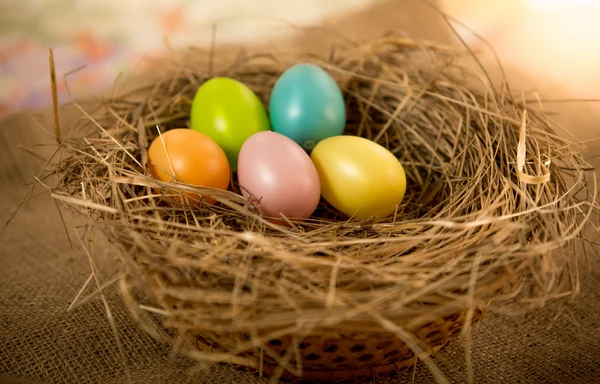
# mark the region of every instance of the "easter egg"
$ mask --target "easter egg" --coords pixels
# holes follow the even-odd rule
[[[320,191],[319,176],[310,158],[304,150],[292,140],[280,134],[270,131],[258,133],[250,137],[243,145],[239,155],[238,164],[238,177],[243,196],[252,198],[265,217],[280,218],[281,214],[288,218],[307,218],[314,212],[320,200]]]
[[[356,218],[367,218],[375,216],[386,216],[394,212],[397,206],[403,199],[406,188],[406,176],[403,167],[397,158],[386,148],[370,140],[355,136],[338,136],[325,139],[318,143],[311,153],[311,158],[319,174],[322,195],[333,207],[347,215]]]
[[[217,77],[204,82],[197,91],[193,100],[190,115],[190,128],[205,134],[214,140],[225,151],[231,167],[235,172],[239,152],[246,139],[258,132],[270,129],[269,118],[263,105],[255,93],[244,84],[236,80],[225,77]]]
[[[226,155],[216,142],[206,135],[190,129],[185,128],[181,129],[172,129],[163,133],[152,142],[148,149],[148,168],[152,176],[156,179],[169,182],[177,181],[192,185],[221,189],[227,189],[230,181],[231,173],[229,164]],[[202,198],[198,193],[186,192],[187,201],[192,204],[198,203]],[[204,200],[212,204],[215,200],[206,196]],[[186,202],[183,196],[179,201]]]
[[[325,71],[316,65],[308,64],[297,64],[284,72],[279,78],[273,88],[269,103],[269,113],[273,130],[292,139],[309,152],[319,141],[332,136],[342,135],[346,120],[346,110],[343,96],[335,80]]]

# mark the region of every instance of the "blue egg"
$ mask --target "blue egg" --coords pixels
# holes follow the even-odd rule
[[[346,121],[346,110],[343,96],[335,80],[325,71],[316,65],[308,64],[297,64],[284,72],[277,81],[274,87],[270,98],[269,111],[271,123],[273,130],[292,139],[307,151],[311,151],[318,142],[326,138],[343,134]]]

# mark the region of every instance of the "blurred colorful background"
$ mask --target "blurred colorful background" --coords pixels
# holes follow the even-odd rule
[[[49,105],[49,81],[48,48],[53,48],[59,84],[59,98],[62,103],[69,100],[62,77],[67,73],[78,70],[68,76],[69,88],[74,95],[85,96],[110,87],[117,75],[138,65],[149,57],[165,54],[168,50],[193,45],[207,44],[210,40],[213,23],[219,23],[219,42],[230,42],[264,38],[291,32],[291,28],[276,27],[278,18],[300,25],[312,25],[336,14],[352,11],[368,6],[374,1],[354,0],[323,1],[319,0],[286,1],[268,0],[104,0],[0,0],[0,118],[16,110],[45,107]]]
[[[0,5],[0,118],[18,110],[44,108],[50,105],[48,65],[48,48],[53,48],[57,70],[60,103],[68,102],[69,98],[63,79],[67,73],[69,88],[75,97],[84,97],[109,89],[119,73],[139,68],[149,58],[191,45],[204,45],[210,42],[213,24],[218,23],[218,42],[264,41],[294,32],[285,22],[303,26],[315,25],[341,17],[347,13],[365,10],[386,0],[107,0],[1,0]],[[460,20],[491,43],[505,64],[528,73],[536,84],[550,82],[568,90],[571,97],[600,99],[600,0],[438,0],[437,4],[446,12]],[[476,48],[483,45],[467,28],[456,25],[462,36]],[[400,8],[421,0],[392,0]],[[440,18],[430,23],[441,23]]]

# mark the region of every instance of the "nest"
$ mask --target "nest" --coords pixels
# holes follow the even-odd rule
[[[420,358],[441,378],[430,356],[445,345],[459,331],[465,332],[493,304],[514,301],[540,301],[575,294],[578,288],[577,253],[574,248],[596,206],[592,170],[579,154],[585,147],[560,135],[555,124],[520,97],[514,97],[506,82],[495,88],[482,69],[464,64],[469,54],[393,33],[372,43],[336,46],[327,57],[299,53],[240,55],[231,60],[212,58],[202,52],[199,59],[175,63],[162,80],[104,101],[102,109],[79,123],[71,137],[63,139],[61,157],[55,168],[59,179],[52,196],[88,219],[88,227],[101,230],[121,251],[121,261],[127,272],[121,279],[122,294],[140,325],[160,338],[171,337],[176,349],[205,363],[224,362],[244,366],[263,374],[314,381],[319,380],[353,381],[410,367]],[[240,195],[234,180],[228,192],[154,180],[146,169],[148,143],[163,130],[186,127],[192,99],[200,84],[214,76],[228,76],[246,83],[267,106],[271,89],[281,72],[299,61],[317,64],[333,75],[345,97],[348,114],[345,134],[362,136],[382,144],[399,158],[407,174],[408,188],[403,202],[390,217],[359,220],[343,216],[323,201],[312,218],[302,221],[287,219],[289,226],[277,225],[263,219],[254,205]],[[166,195],[195,191],[219,201],[215,204],[178,205]],[[150,329],[145,319],[156,317],[166,333]]]

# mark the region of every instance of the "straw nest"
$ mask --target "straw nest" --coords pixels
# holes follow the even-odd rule
[[[584,147],[565,138],[548,117],[530,107],[532,103],[512,94],[506,83],[494,88],[483,69],[464,64],[470,55],[393,34],[375,42],[336,47],[328,57],[298,54],[238,56],[229,61],[200,52],[196,61],[175,62],[162,80],[104,101],[102,110],[82,120],[69,138],[62,139],[63,152],[56,168],[59,180],[52,196],[89,219],[90,227],[99,229],[122,250],[121,260],[127,271],[119,284],[135,318],[144,326],[148,314],[155,315],[170,333],[154,333],[160,337],[178,335],[176,348],[205,362],[225,361],[278,375],[289,372],[302,376],[311,370],[375,368],[375,361],[401,369],[404,356],[380,351],[406,349],[404,355],[419,357],[435,370],[427,354],[439,349],[458,330],[474,322],[488,305],[517,299],[533,301],[575,294],[579,287],[575,246],[594,210],[596,193],[591,169],[580,154]],[[240,195],[235,181],[227,192],[153,180],[146,168],[148,143],[161,131],[187,126],[191,102],[197,88],[211,76],[227,76],[243,81],[268,105],[269,93],[281,72],[296,62],[312,62],[327,70],[338,81],[348,107],[346,134],[363,136],[384,145],[398,157],[406,170],[408,186],[406,197],[392,216],[361,221],[344,217],[323,202],[311,219],[278,226],[262,219],[258,210]],[[196,190],[219,201],[214,205],[185,206],[167,202],[164,195]],[[371,339],[379,342],[366,357],[360,354]],[[351,343],[344,347],[344,338],[364,341],[362,349]]]

